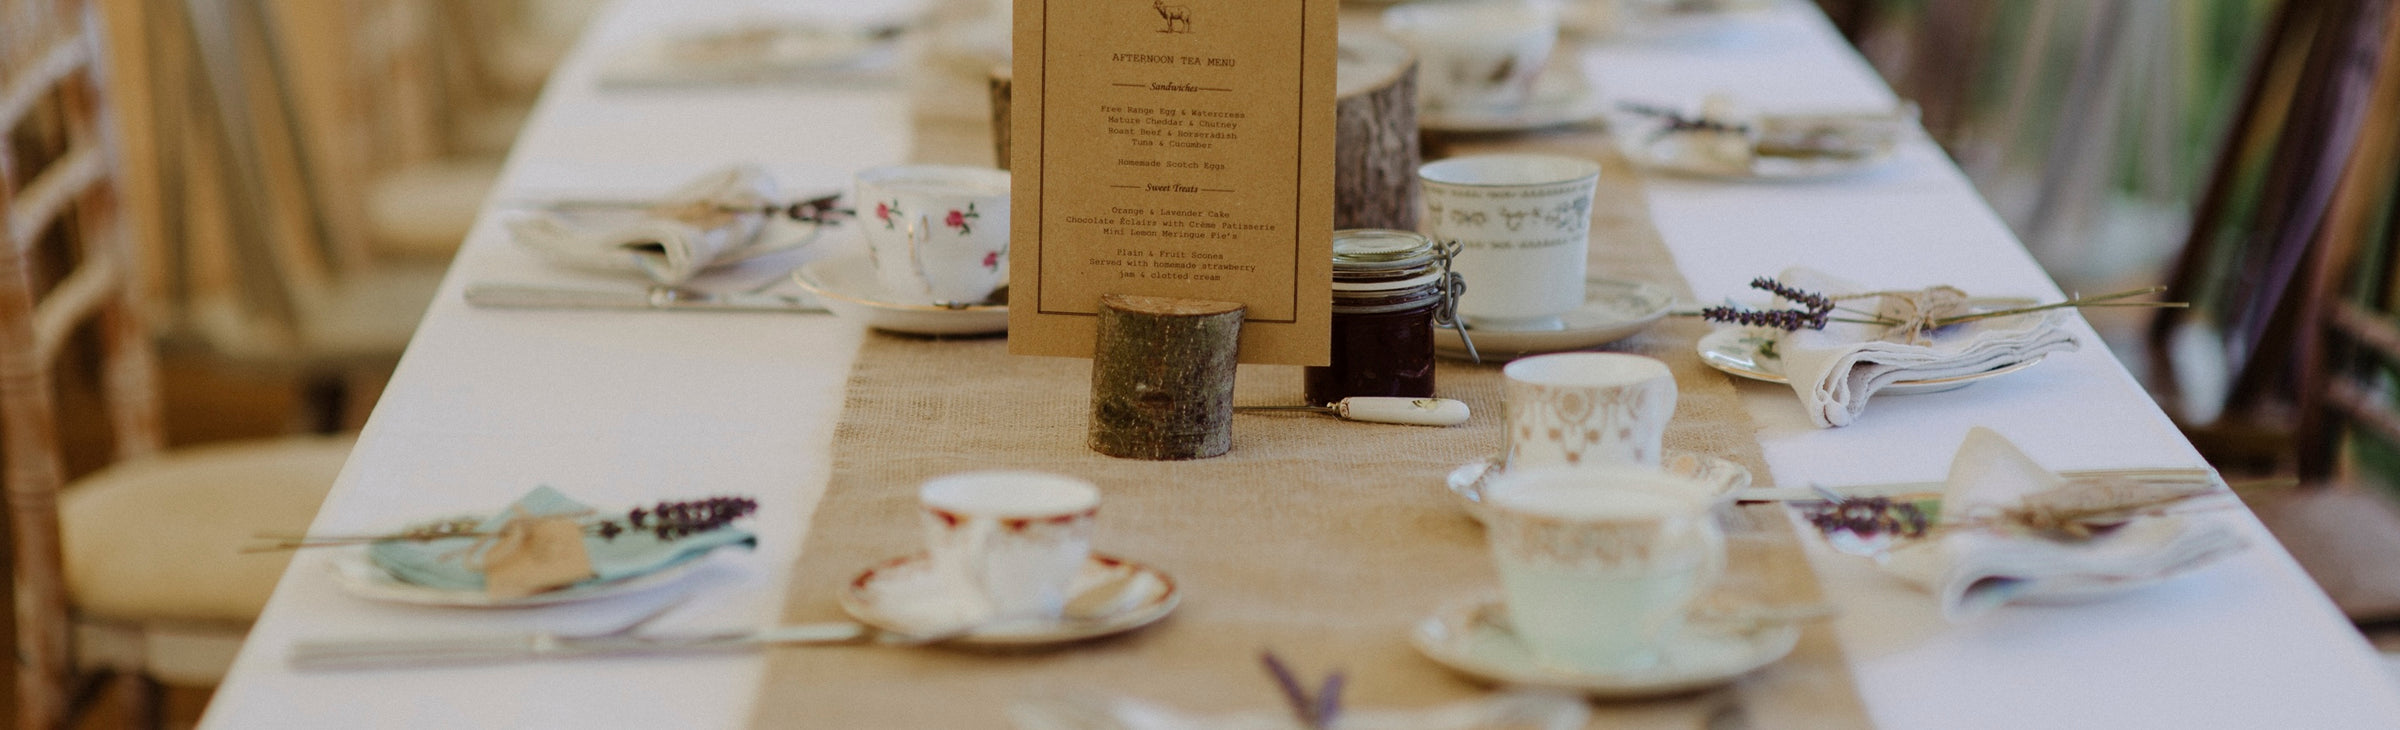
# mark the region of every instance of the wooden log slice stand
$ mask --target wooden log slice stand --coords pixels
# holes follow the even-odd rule
[[[1116,294],[1102,296],[1097,318],[1088,446],[1099,453],[1122,458],[1176,460],[1215,457],[1229,450],[1238,335],[1246,307],[1234,302]]]
[[[1419,196],[1417,172],[1421,159],[1415,95],[1417,64],[1414,54],[1393,38],[1371,30],[1344,28],[1339,36],[1336,86],[1335,229],[1375,228],[1416,230]]]

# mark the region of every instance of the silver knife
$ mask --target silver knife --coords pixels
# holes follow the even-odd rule
[[[500,663],[570,657],[642,655],[681,652],[733,650],[766,645],[821,645],[875,642],[894,643],[919,643],[921,637],[901,637],[852,622],[830,622],[780,626],[757,630],[692,633],[565,635],[545,633],[418,639],[319,639],[294,641],[286,657],[293,669],[306,671]]]
[[[472,306],[501,308],[664,309],[824,313],[828,311],[810,297],[800,294],[740,293],[708,293],[666,286],[654,286],[640,290],[601,290],[513,284],[469,284],[464,293],[465,300]]]

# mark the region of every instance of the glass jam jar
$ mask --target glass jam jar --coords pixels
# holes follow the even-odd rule
[[[1435,385],[1435,351],[1433,330],[1436,325],[1455,326],[1452,305],[1463,284],[1448,268],[1452,250],[1414,232],[1380,229],[1337,230],[1332,245],[1331,364],[1305,368],[1305,397],[1311,405],[1327,405],[1355,396],[1432,397]]]

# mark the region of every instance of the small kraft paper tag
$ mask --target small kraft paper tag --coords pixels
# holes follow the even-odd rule
[[[494,537],[482,560],[487,596],[503,599],[520,598],[582,581],[595,575],[583,538],[584,530],[576,519],[568,517],[518,517],[507,522]]]

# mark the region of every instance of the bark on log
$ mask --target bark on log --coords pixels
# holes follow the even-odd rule
[[[1339,41],[1336,93],[1336,229],[1373,228],[1416,230],[1419,192],[1416,171],[1421,161],[1415,99],[1416,59],[1408,49],[1390,37],[1371,30],[1343,28]]]
[[[1011,153],[1010,142],[1013,78],[1012,66],[1001,64],[991,70],[988,77],[988,85],[991,113],[991,121],[996,157],[996,168],[1003,170],[1009,170]]]
[[[1229,450],[1238,335],[1246,307],[1232,302],[1115,294],[1102,296],[1096,326],[1088,447],[1103,454],[1122,458],[1173,460],[1215,457]]]

